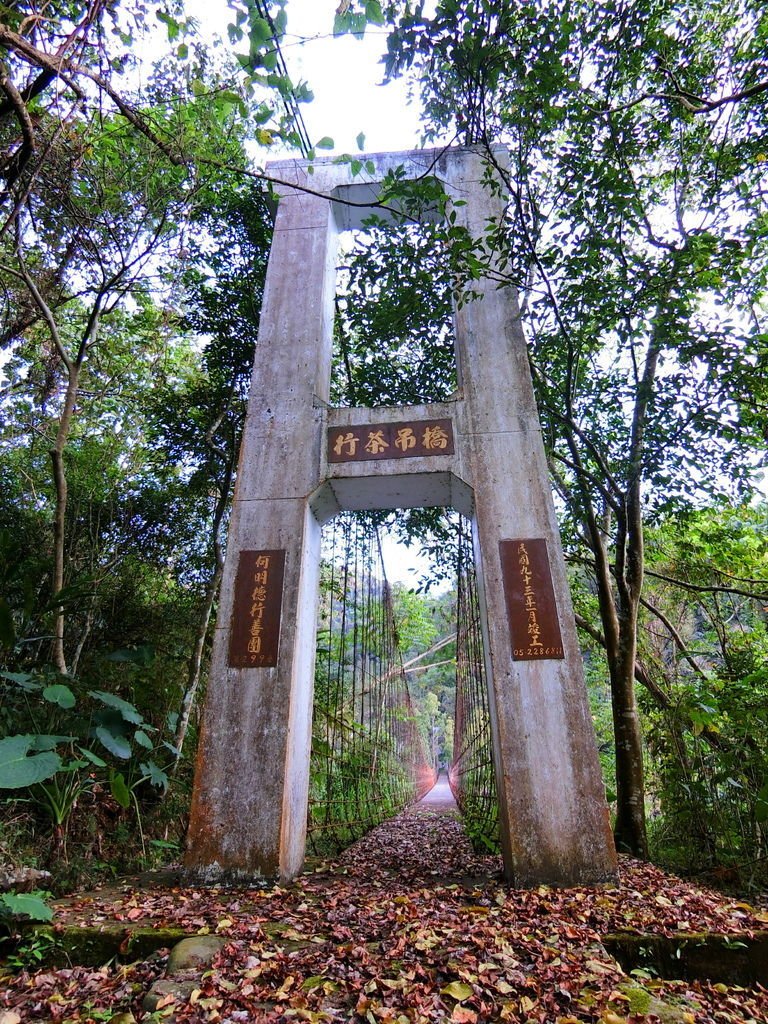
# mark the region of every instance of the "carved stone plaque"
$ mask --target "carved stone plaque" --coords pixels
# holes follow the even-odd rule
[[[543,538],[503,540],[499,542],[507,612],[512,638],[512,655],[515,660],[562,659],[564,655],[546,543]]]
[[[428,420],[328,428],[328,462],[333,463],[446,455],[454,454],[454,437],[451,419]]]
[[[232,667],[276,667],[278,653],[283,585],[286,553],[284,549],[241,551],[237,570],[233,613],[231,625],[228,664]]]

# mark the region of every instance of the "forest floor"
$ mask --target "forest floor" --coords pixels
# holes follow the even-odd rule
[[[294,884],[210,889],[185,885],[170,875],[153,881],[125,881],[57,903],[55,930],[61,935],[74,926],[169,929],[220,936],[223,944],[213,960],[181,994],[168,989],[150,1013],[143,1000],[151,985],[165,974],[168,950],[163,948],[139,962],[58,968],[22,966],[17,953],[12,971],[0,977],[0,1024],[27,1022],[233,1022],[350,1021],[403,1024],[449,1021],[468,1024],[499,1021],[564,1024],[660,1021],[664,1024],[768,1022],[768,990],[752,979],[738,986],[729,975],[728,953],[744,958],[753,937],[763,942],[761,971],[768,971],[768,915],[754,906],[682,880],[645,863],[623,858],[618,888],[514,890],[502,881],[499,858],[474,854],[451,807],[434,801],[418,805],[380,826],[333,862],[315,863]],[[693,976],[683,954],[689,945],[701,950],[712,935],[721,936],[707,980],[662,980],[651,956],[656,942],[666,943],[680,974]],[[646,965],[627,974],[609,952],[607,936],[620,932],[641,934]]]

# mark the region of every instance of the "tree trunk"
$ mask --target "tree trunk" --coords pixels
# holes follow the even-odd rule
[[[79,365],[71,363],[68,367],[68,378],[65,399],[54,445],[50,452],[55,492],[55,502],[53,528],[53,560],[52,593],[54,602],[64,588],[65,536],[68,489],[63,455],[70,431],[79,382]],[[64,675],[69,675],[64,649],[65,615],[63,604],[59,604],[55,607],[52,649],[52,659],[58,671]]]
[[[634,681],[636,653],[636,614],[634,623],[620,621],[618,648],[609,660],[609,668],[616,755],[617,815],[614,830],[614,838],[618,850],[646,859],[648,855],[646,830],[642,730],[635,695]]]
[[[176,749],[176,766],[179,763],[202,673],[202,661],[211,616],[223,575],[225,556],[225,548],[221,540],[221,527],[229,502],[232,483],[239,447],[239,443],[234,443],[230,452],[214,511],[211,530],[214,559],[214,570],[207,586],[203,605],[198,621],[198,626],[188,670],[187,682],[183,696],[175,734],[174,745]],[[208,439],[212,445],[212,427]]]
[[[176,764],[180,760],[183,746],[200,681],[202,670],[202,662],[210,619],[223,574],[223,557],[217,557],[216,567],[207,587],[203,606],[200,613],[195,641],[189,665],[187,680],[175,733],[174,745],[176,749]]]
[[[65,583],[65,565],[66,519],[68,492],[64,455],[71,429],[79,387],[80,374],[89,349],[95,341],[102,315],[102,305],[107,288],[96,297],[74,359],[70,357],[65,347],[53,312],[27,270],[17,237],[18,276],[25,282],[32,298],[49,330],[52,343],[66,370],[67,378],[66,392],[53,447],[50,451],[55,497],[53,528],[53,554],[52,597],[54,612],[52,659],[58,671],[64,675],[69,675],[65,654],[65,607],[58,600]]]

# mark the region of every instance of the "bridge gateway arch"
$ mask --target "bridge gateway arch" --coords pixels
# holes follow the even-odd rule
[[[514,291],[487,279],[474,284],[480,296],[454,312],[459,390],[454,401],[396,408],[329,408],[337,236],[372,211],[337,201],[371,202],[385,173],[402,165],[408,178],[436,176],[454,207],[457,221],[479,237],[491,217],[503,217],[503,198],[482,186],[488,167],[481,153],[470,148],[360,156],[374,174],[352,176],[349,165],[315,160],[312,175],[302,162],[271,163],[269,171],[281,186],[241,453],[194,785],[185,867],[203,880],[295,877],[302,868],[305,846],[321,525],[342,510],[451,506],[471,519],[483,632],[505,877],[516,886],[592,884],[616,879],[616,861],[526,350]]]

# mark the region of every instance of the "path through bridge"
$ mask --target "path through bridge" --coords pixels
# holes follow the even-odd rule
[[[440,775],[434,787],[421,799],[390,820],[382,823],[340,855],[339,864],[356,877],[366,877],[373,870],[378,877],[391,880],[395,886],[406,884],[432,887],[447,884],[479,885],[485,887],[493,880],[501,880],[502,865],[501,856],[475,852],[464,828],[458,808],[445,775]]]

